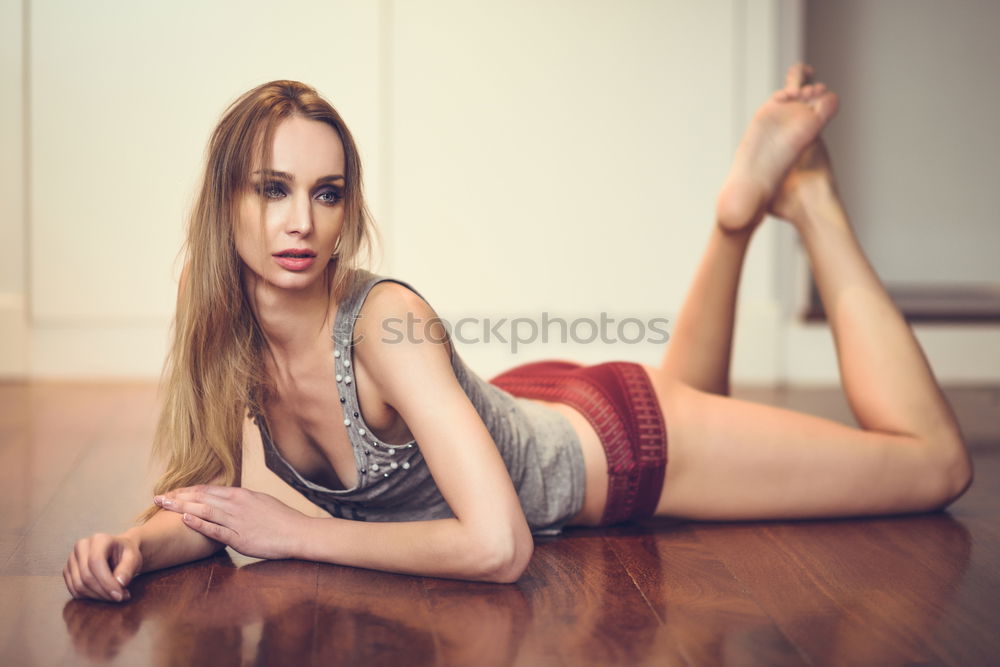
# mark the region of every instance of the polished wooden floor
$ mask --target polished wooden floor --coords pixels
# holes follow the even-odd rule
[[[149,499],[153,473],[146,467],[156,402],[154,387],[138,384],[0,383],[0,665],[118,664],[123,665],[379,665],[617,665],[791,665],[999,664],[1000,654],[1000,387],[948,390],[974,454],[977,477],[971,491],[946,513],[856,520],[746,523],[692,523],[657,521],[608,529],[577,529],[538,544],[529,570],[516,585],[494,585],[402,576],[300,561],[258,561],[227,551],[214,558],[141,576],[132,584],[133,600],[124,604],[72,600],[60,573],[75,539],[97,531],[118,532]],[[844,400],[833,391],[744,392],[739,395],[851,422]]]

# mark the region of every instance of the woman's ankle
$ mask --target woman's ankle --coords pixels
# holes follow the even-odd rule
[[[794,212],[784,217],[803,234],[807,234],[817,230],[837,227],[850,229],[850,224],[842,201],[834,185],[826,179],[816,179],[812,182],[799,185],[799,200]]]

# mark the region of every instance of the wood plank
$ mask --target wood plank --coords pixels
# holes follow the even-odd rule
[[[714,549],[751,596],[774,619],[785,634],[816,664],[893,664],[901,662],[949,662],[955,656],[939,642],[932,639],[944,616],[955,611],[955,592],[969,563],[969,534],[960,523],[945,514],[861,520],[780,522],[740,525],[699,524],[695,530],[704,543]]]
[[[74,541],[92,531],[119,531],[149,500],[148,454],[156,408],[153,385],[0,384],[0,565],[0,660],[0,664],[277,663],[290,656],[296,664],[581,664],[858,664],[879,663],[990,664],[1000,653],[1000,634],[993,630],[1000,606],[1000,439],[995,436],[996,387],[948,391],[964,426],[974,418],[982,438],[973,449],[977,477],[971,490],[946,513],[841,521],[683,524],[660,520],[603,529],[570,529],[560,538],[539,540],[527,574],[514,586],[405,576],[303,561],[258,561],[227,550],[213,558],[141,576],[132,584],[133,600],[124,604],[71,600],[59,574]],[[827,416],[850,417],[837,390],[771,391],[770,400]]]
[[[692,665],[725,664],[740,662],[773,665],[807,665],[807,660],[751,597],[743,591],[739,583],[715,554],[702,543],[691,524],[651,520],[638,525],[609,528],[607,541],[664,625],[663,640],[656,651],[657,655],[679,656]]]
[[[670,663],[677,657],[658,653],[662,644],[663,626],[598,529],[574,529],[555,539],[537,544],[532,561],[517,586],[526,597],[531,616],[531,624],[525,629],[515,664],[531,665],[542,664],[595,665]]]
[[[70,597],[61,576],[11,575],[0,576],[0,664],[7,665],[89,664],[134,665],[161,661],[151,656],[162,657],[167,664],[189,664],[182,660],[171,662],[166,657],[183,657],[185,648],[190,642],[190,633],[199,629],[189,622],[191,611],[201,609],[212,566],[211,559],[180,567],[170,568],[139,577],[131,586],[133,600],[122,604],[93,600],[75,600]]]
[[[6,573],[6,566],[9,559],[24,536],[19,535],[0,533],[0,574]]]
[[[29,402],[28,383],[20,381],[0,381],[0,452],[10,446],[13,441],[27,431],[29,412],[28,408]]]
[[[318,565],[312,562],[292,560],[264,560],[248,558],[228,550],[212,559],[211,577],[205,596],[196,610],[177,614],[178,638],[188,635],[189,651],[173,664],[206,665],[230,664],[308,664],[313,639]]]
[[[127,385],[110,385],[82,386],[70,384],[31,384],[23,386],[23,408],[25,416],[21,429],[9,437],[0,451],[0,532],[23,534],[31,527],[63,483],[70,477],[84,454],[93,445],[96,436],[121,409],[122,402],[133,389]],[[130,473],[133,477],[137,470],[133,468]]]
[[[980,664],[995,663],[1000,655],[1000,636],[996,631],[996,619],[1000,606],[1000,477],[1000,447],[978,449],[974,452],[975,480],[968,493],[952,506],[947,513],[968,532],[967,541],[971,546],[967,564],[956,587],[952,603],[943,615],[940,624],[931,638],[946,654],[956,657],[956,664]]]
[[[67,603],[71,601],[61,576],[13,576],[1,575],[0,580],[0,665],[49,665],[71,663],[77,654],[74,631],[92,637],[97,633],[96,623],[102,615],[95,608],[99,603],[78,603],[87,605],[87,611],[77,616],[74,612],[82,607],[70,608]],[[109,637],[106,646],[114,646],[114,640]],[[114,626],[108,629],[114,634]]]
[[[535,619],[528,595],[518,586],[505,584],[475,583],[433,578],[423,578],[422,582],[429,605],[435,633],[438,638],[437,664],[495,666],[517,664],[538,664],[522,654],[525,648],[525,640]]]
[[[436,663],[438,641],[435,632],[435,626],[420,578],[335,565],[320,564],[314,626],[315,631],[310,664],[325,665],[353,664],[364,665],[428,665]]]
[[[114,408],[97,424],[92,425],[86,437],[89,441],[87,448],[79,454],[72,473],[59,480],[44,507],[36,511],[37,517],[17,549],[8,560],[4,571],[8,574],[50,574],[60,572],[76,541],[97,532],[118,533],[131,526],[131,518],[151,501],[152,471],[148,467],[150,446],[155,417],[154,400],[155,388],[148,386],[122,387],[101,397],[104,401],[113,402]],[[56,467],[44,472],[50,481],[61,473]]]

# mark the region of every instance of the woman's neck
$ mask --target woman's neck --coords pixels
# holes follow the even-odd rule
[[[256,280],[256,284],[246,285],[256,317],[275,361],[281,367],[287,368],[291,361],[304,355],[313,349],[318,339],[327,337],[336,311],[336,305],[328,291],[326,281],[319,281],[313,289],[298,291],[283,290]]]

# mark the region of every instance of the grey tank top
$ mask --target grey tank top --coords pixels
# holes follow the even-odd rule
[[[364,300],[373,286],[382,281],[393,281],[424,297],[407,282],[360,269],[355,283],[339,306],[333,329],[334,351],[331,366],[338,390],[341,414],[330,417],[342,419],[353,447],[359,482],[352,489],[330,489],[305,478],[278,452],[262,415],[253,415],[262,437],[266,465],[284,481],[335,517],[371,521],[412,521],[454,517],[436,485],[416,441],[395,445],[383,442],[368,428],[360,409],[352,363],[353,328]],[[491,434],[513,482],[530,529],[535,535],[556,535],[583,506],[585,470],[580,441],[567,417],[545,406],[511,394],[481,378],[464,364],[452,342],[451,363],[458,381]]]

